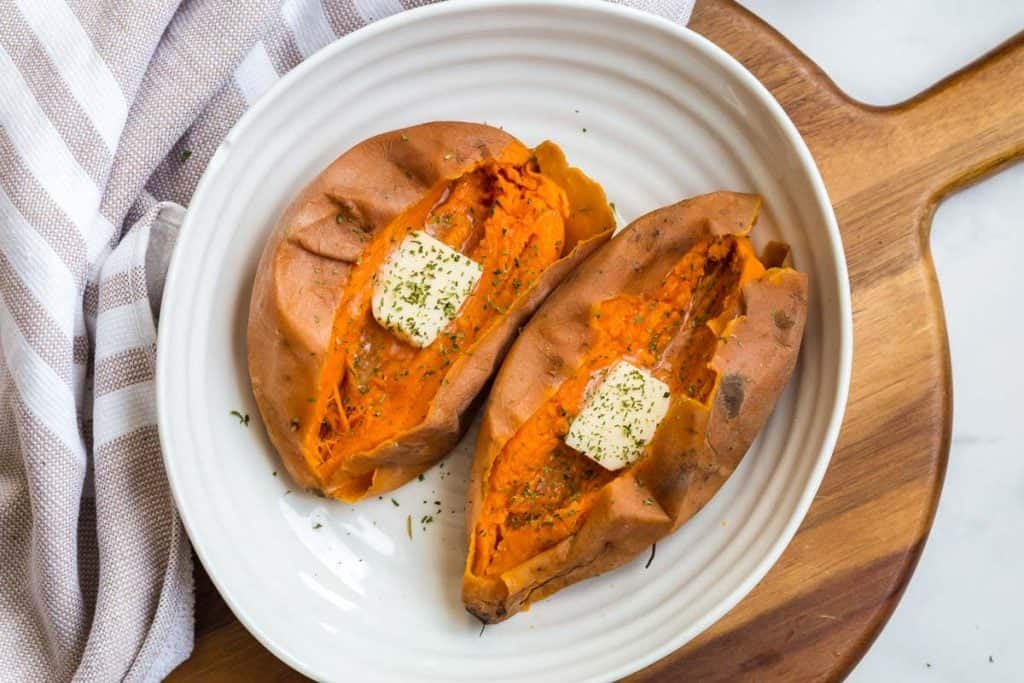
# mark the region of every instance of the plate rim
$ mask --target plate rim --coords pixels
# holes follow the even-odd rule
[[[803,138],[772,93],[734,57],[702,35],[665,17],[613,2],[586,0],[448,0],[401,11],[362,27],[331,42],[280,77],[231,127],[205,168],[190,201],[190,206],[201,203],[214,185],[214,179],[233,141],[278,101],[289,86],[348,48],[410,23],[441,20],[447,15],[467,11],[530,7],[580,10],[603,14],[611,20],[634,22],[667,31],[736,78],[766,106],[808,175],[814,199],[826,220],[825,231],[830,235],[830,255],[837,278],[835,307],[839,321],[836,389],[831,398],[833,407],[816,460],[808,473],[808,481],[779,536],[753,570],[712,609],[676,637],[607,673],[610,680],[635,673],[673,654],[720,619],[748,595],[776,563],[797,532],[821,484],[833,454],[846,409],[852,368],[853,328],[850,285],[841,232],[821,174]],[[207,563],[204,549],[193,540],[201,525],[182,504],[184,497],[171,454],[174,449],[174,438],[169,432],[171,398],[165,395],[168,384],[168,325],[158,326],[155,382],[157,423],[163,461],[175,506],[192,546],[214,586],[236,618],[257,641],[287,665],[311,679],[319,680],[319,674],[274,640],[251,619],[245,607]],[[169,262],[160,310],[171,308],[176,299],[184,252],[176,247]],[[177,236],[177,244],[193,229],[194,214],[187,210]]]

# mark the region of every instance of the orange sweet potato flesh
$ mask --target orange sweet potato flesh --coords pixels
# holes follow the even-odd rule
[[[767,419],[796,363],[806,317],[807,277],[788,266],[788,248],[773,243],[760,260],[747,236],[757,217],[760,200],[756,196],[721,192],[682,201],[641,217],[594,254],[546,300],[513,346],[495,381],[484,416],[473,467],[468,514],[469,551],[463,581],[463,600],[468,610],[487,623],[499,621],[566,586],[623,564],[696,514],[732,473]],[[638,462],[611,473],[563,443],[572,417],[581,409],[585,390],[595,373],[623,359],[648,370],[671,388],[670,409]]]
[[[288,471],[300,486],[349,502],[396,488],[426,469],[449,451],[462,435],[475,400],[522,323],[568,272],[609,237],[615,222],[601,187],[567,163],[559,148],[548,142],[532,151],[502,130],[477,124],[440,121],[386,133],[364,141],[342,155],[306,187],[283,214],[266,246],[255,277],[247,334],[250,377],[263,422]],[[390,253],[412,230],[424,230],[483,265],[485,274],[454,320],[434,343],[423,349],[402,342],[373,319],[370,304],[373,278]]]

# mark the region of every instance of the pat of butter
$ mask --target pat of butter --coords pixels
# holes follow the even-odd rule
[[[388,258],[374,278],[374,290],[372,296],[372,312],[376,320],[399,338],[421,348],[428,347],[456,316],[482,276],[483,270],[478,263],[424,232],[416,231],[409,234]]]
[[[587,393],[582,410],[573,418],[564,442],[608,470],[615,471],[633,463],[641,456],[667,411],[671,400],[669,387],[646,371],[622,360],[613,365],[597,386]]]

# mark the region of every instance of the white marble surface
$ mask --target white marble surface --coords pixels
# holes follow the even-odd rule
[[[1019,394],[1024,384],[1024,321],[1015,302],[1024,285],[1024,165],[1019,164],[946,200],[935,214],[931,244],[944,298],[952,356],[955,406],[952,445],[944,488],[934,527],[917,570],[895,614],[849,679],[855,683],[898,682],[1024,681],[1024,447],[1024,401]],[[877,104],[892,104],[911,96],[1024,28],[1024,0],[821,0],[746,0],[742,3],[763,17],[813,58],[844,89],[858,99]]]

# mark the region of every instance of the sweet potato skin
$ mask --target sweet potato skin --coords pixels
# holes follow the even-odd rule
[[[581,265],[544,303],[513,345],[493,385],[483,419],[471,477],[467,515],[469,554],[463,579],[463,600],[467,610],[488,624],[504,620],[529,604],[576,582],[622,565],[696,514],[732,473],[767,419],[796,364],[806,316],[807,277],[788,267],[772,267],[760,278],[744,285],[738,311],[723,333],[729,341],[719,346],[711,363],[719,378],[707,404],[685,396],[675,396],[644,458],[601,489],[578,532],[498,576],[480,576],[471,571],[476,535],[491,466],[515,432],[580,364],[590,340],[589,314],[593,305],[624,292],[637,292],[658,281],[700,239],[727,234],[746,235],[755,219],[760,199],[751,195],[721,192],[690,199],[655,211],[638,219]]]
[[[249,375],[265,429],[296,484],[350,502],[396,488],[431,466],[457,442],[467,425],[467,413],[518,329],[538,304],[573,267],[609,237],[612,226],[577,243],[574,249],[544,272],[533,288],[513,305],[501,320],[478,343],[472,355],[459,356],[448,373],[449,380],[435,396],[424,422],[369,451],[355,454],[326,480],[318,476],[307,457],[312,431],[318,428],[316,409],[308,397],[321,395],[322,368],[328,353],[333,323],[349,273],[374,235],[443,179],[458,177],[486,160],[525,162],[532,153],[511,135],[491,126],[459,122],[435,122],[381,134],[356,145],[337,159],[301,191],[281,217],[267,243],[257,269],[250,306],[247,334]]]

